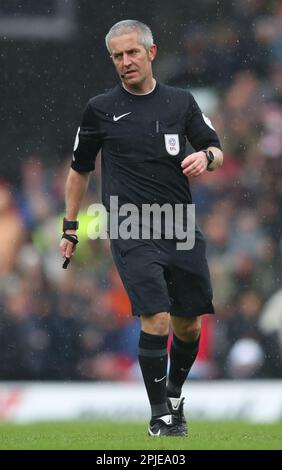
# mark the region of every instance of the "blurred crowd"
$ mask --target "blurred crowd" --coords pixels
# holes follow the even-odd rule
[[[207,92],[216,97],[216,104],[210,117],[221,139],[225,156],[224,166],[215,173],[207,173],[191,182],[198,222],[207,239],[208,257],[214,290],[215,316],[204,316],[200,351],[190,377],[201,379],[282,377],[282,165],[282,5],[279,1],[271,13],[263,14],[262,1],[238,2],[243,5],[232,23],[211,26],[209,31],[200,25],[186,32],[180,42],[184,51],[181,58],[171,58],[159,69],[170,71],[163,78],[167,83],[183,87],[208,86]],[[20,169],[20,186],[0,179],[0,380],[138,380],[137,346],[139,335],[139,321],[131,316],[129,301],[114,267],[107,240],[90,240],[86,231],[92,217],[86,212],[91,203],[100,199],[100,171],[98,167],[91,180],[80,216],[79,245],[68,271],[62,270],[59,249],[62,218],[64,214],[64,184],[72,156],[68,154],[60,166],[43,163],[40,155],[34,154],[25,160]]]

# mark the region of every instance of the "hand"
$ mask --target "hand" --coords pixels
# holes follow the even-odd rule
[[[205,171],[207,170],[207,167],[208,163],[207,158],[204,152],[202,151],[198,151],[200,152],[195,152],[189,155],[182,161],[181,165],[183,172],[184,175],[188,177],[189,176],[196,177],[200,175]]]
[[[61,253],[63,258],[68,258],[70,259],[74,252],[76,248],[76,246],[78,242],[77,238],[76,231],[72,230],[67,230],[63,235],[60,243],[60,247]],[[67,237],[73,237],[73,241],[70,241],[72,240],[65,238]]]

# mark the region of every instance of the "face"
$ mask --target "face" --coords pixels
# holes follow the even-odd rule
[[[110,42],[111,56],[116,69],[123,82],[128,89],[137,90],[141,92],[149,91],[152,84],[152,62],[156,55],[156,45],[152,45],[148,51],[146,50],[144,46],[139,43],[138,32],[134,31],[135,32],[128,33],[118,36],[112,38]]]

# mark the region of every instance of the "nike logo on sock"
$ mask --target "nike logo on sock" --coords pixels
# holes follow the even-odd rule
[[[154,381],[156,383],[157,383],[165,379],[166,378],[166,374],[165,376],[159,379],[155,378]]]

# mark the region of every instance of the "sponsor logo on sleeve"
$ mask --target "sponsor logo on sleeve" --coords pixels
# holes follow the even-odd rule
[[[206,124],[213,130],[215,130],[212,124],[210,119],[203,113],[202,114],[203,118]]]
[[[75,151],[77,149],[79,142],[79,137],[80,127],[78,127],[77,133],[75,139],[73,151]]]

